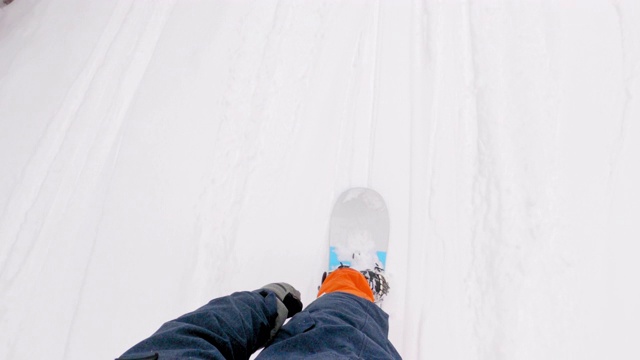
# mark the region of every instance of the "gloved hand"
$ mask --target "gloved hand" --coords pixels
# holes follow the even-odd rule
[[[277,302],[278,314],[275,325],[270,334],[270,340],[273,339],[276,334],[287,318],[291,317],[301,311],[303,306],[301,299],[300,292],[290,285],[286,283],[272,283],[262,287],[258,292],[264,296],[267,296],[269,291],[273,292],[277,297],[279,301]]]

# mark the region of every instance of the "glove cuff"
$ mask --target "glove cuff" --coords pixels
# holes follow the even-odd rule
[[[286,308],[288,312],[287,317],[291,317],[301,311],[303,306],[300,299],[300,295],[299,291],[292,286],[288,284],[284,283],[272,283],[265,286],[258,291],[264,296],[264,290],[273,292]]]

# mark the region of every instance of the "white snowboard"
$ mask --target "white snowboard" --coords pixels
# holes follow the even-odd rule
[[[351,188],[340,195],[335,204],[331,215],[329,237],[330,248],[329,271],[333,271],[342,264],[360,271],[377,268],[385,269],[389,234],[389,217],[386,205],[380,194],[370,188]]]

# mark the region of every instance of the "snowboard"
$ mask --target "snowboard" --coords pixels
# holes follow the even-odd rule
[[[341,266],[348,266],[359,271],[372,270],[384,271],[386,267],[387,251],[389,236],[389,217],[387,207],[383,198],[378,192],[368,188],[352,188],[343,192],[338,198],[333,208],[330,220],[329,233],[330,254],[329,259],[329,273]]]

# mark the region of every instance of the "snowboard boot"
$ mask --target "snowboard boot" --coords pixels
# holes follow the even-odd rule
[[[388,294],[390,287],[384,275],[384,270],[377,265],[376,263],[373,270],[367,269],[360,272],[364,277],[368,284],[373,294],[374,303],[380,305],[384,299]],[[332,272],[324,272],[322,276],[321,285],[317,287],[319,291],[326,279]],[[341,264],[337,269],[349,268],[349,266]]]

